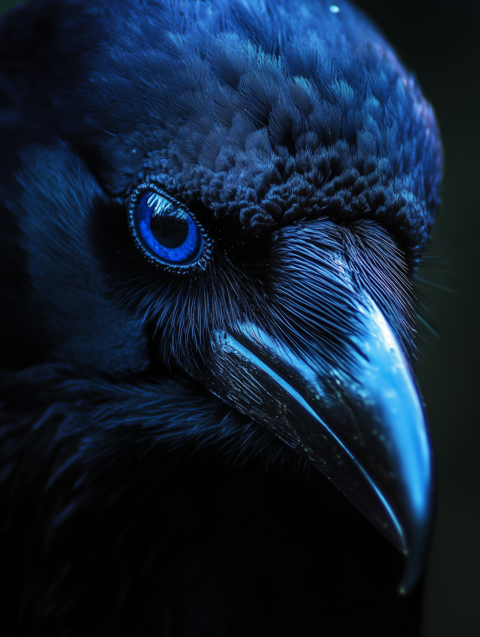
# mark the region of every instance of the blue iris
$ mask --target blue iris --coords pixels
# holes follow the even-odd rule
[[[148,191],[141,198],[136,208],[135,219],[138,232],[145,247],[154,255],[168,264],[177,265],[188,265],[198,260],[202,253],[204,244],[202,233],[190,215],[181,208],[155,192]]]

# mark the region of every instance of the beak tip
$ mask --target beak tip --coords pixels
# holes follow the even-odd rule
[[[410,548],[403,551],[405,558],[405,565],[402,577],[397,590],[400,596],[405,596],[412,592],[418,583],[424,572],[428,558],[433,529],[434,515],[431,507],[427,517],[419,528],[415,529],[414,537],[410,543]]]
[[[419,564],[414,561],[411,557],[407,556],[407,560],[401,580],[398,586],[397,591],[400,596],[404,597],[412,592],[419,580],[423,571],[423,566],[419,568]]]

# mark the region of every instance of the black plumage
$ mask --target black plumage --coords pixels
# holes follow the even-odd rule
[[[314,469],[315,464],[381,528],[367,496],[345,477],[326,441],[324,458],[315,440],[281,420],[274,393],[260,383],[259,359],[274,369],[284,350],[274,348],[275,364],[254,350],[249,326],[281,343],[321,379],[325,397],[309,395],[310,404],[342,433],[346,447],[360,439],[359,458],[384,477],[390,469],[390,454],[372,431],[357,433],[366,415],[348,393],[367,358],[362,342],[374,311],[385,320],[409,370],[415,359],[416,307],[413,278],[438,210],[442,155],[435,117],[415,82],[371,24],[348,4],[235,2],[35,0],[6,14],[0,23],[1,177],[2,395],[1,428],[3,547],[2,621],[7,634],[50,635],[279,635],[414,634],[418,627],[420,591],[404,600],[393,592],[399,576],[398,555]],[[146,255],[134,241],[128,219],[136,187],[152,184],[193,214],[207,235],[212,255],[194,270],[180,271]],[[254,355],[253,366],[227,368],[221,334],[231,334]],[[392,506],[403,512],[395,473],[381,479],[394,490]],[[429,514],[416,559],[420,569],[431,523]],[[405,552],[415,554],[409,532]],[[395,544],[396,531],[383,530]]]

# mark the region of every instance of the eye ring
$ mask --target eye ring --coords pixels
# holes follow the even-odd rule
[[[149,180],[137,186],[128,198],[128,220],[130,230],[136,245],[142,252],[149,262],[165,270],[179,274],[191,274],[204,270],[211,256],[213,241],[191,211],[184,205],[173,198],[154,182]],[[152,216],[152,205],[146,203],[147,194],[157,195],[164,201],[169,203],[175,212],[175,217],[182,219],[185,230],[187,234],[185,243],[186,247],[182,244],[179,249],[166,248],[157,243],[150,228]],[[186,253],[190,247],[191,254]],[[182,255],[187,257],[182,261]],[[145,209],[150,207],[150,211]]]

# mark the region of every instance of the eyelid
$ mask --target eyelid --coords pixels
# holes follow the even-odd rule
[[[213,241],[193,213],[183,204],[166,193],[161,186],[152,180],[148,180],[138,185],[130,195],[127,201],[128,219],[131,234],[137,247],[143,254],[146,260],[157,267],[172,273],[185,275],[197,273],[206,269],[207,264],[211,258],[213,246]],[[182,215],[182,217],[190,219],[196,226],[203,240],[202,251],[198,259],[190,263],[174,263],[168,262],[154,253],[146,246],[138,227],[137,220],[137,208],[143,196],[149,192],[159,197],[159,203],[168,202],[170,206],[165,206],[165,211],[169,217],[169,211],[173,212],[173,216]],[[150,196],[146,204],[150,206]]]

